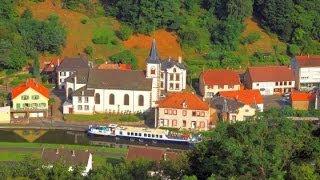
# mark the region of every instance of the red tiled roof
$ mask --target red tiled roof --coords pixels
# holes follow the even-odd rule
[[[206,70],[208,71],[204,71],[201,75],[201,77],[204,82],[204,84],[209,85],[240,85],[240,79],[238,73],[234,71],[230,70]]]
[[[168,159],[172,159],[172,160],[176,159],[178,155],[174,152],[166,152],[166,150],[153,148],[145,147],[129,147],[129,149],[126,158],[128,160],[135,160],[141,158],[143,158],[159,162],[160,161],[164,159],[165,155],[166,155]]]
[[[269,82],[288,81],[294,81],[295,79],[294,74],[291,68],[284,66],[267,66],[265,67],[249,67],[248,70],[249,74],[251,78],[252,82]]]
[[[320,56],[318,56],[312,55],[314,56],[310,56],[306,55],[308,56],[297,56],[295,57],[300,67],[309,67],[320,66]]]
[[[307,92],[293,91],[291,94],[291,100],[294,101],[310,101],[314,99],[315,97],[316,96],[312,93]]]
[[[183,109],[202,110],[207,110],[209,109],[209,105],[196,95],[190,92],[181,92],[177,93],[173,93],[166,95],[168,96],[158,102],[159,107],[162,108],[170,108]],[[186,106],[184,108],[184,102]]]
[[[12,97],[13,99],[22,93],[26,90],[30,88],[31,88],[38,92],[44,96],[48,98],[50,97],[49,94],[49,90],[41,84],[39,83],[34,79],[29,79],[24,83],[20,84],[20,85],[12,89]]]
[[[98,68],[99,69],[110,69],[125,70],[132,70],[132,68],[130,64],[113,64],[103,63],[105,64],[101,64]]]
[[[235,99],[238,101],[248,105],[257,104],[262,104],[263,102],[263,98],[259,90],[239,90],[237,91],[227,91],[219,92],[220,96],[231,99]]]
[[[60,65],[61,61],[58,57],[57,59],[54,59],[48,63],[44,65],[44,67],[42,71],[45,72],[51,72],[55,70],[55,69],[58,65],[59,63]]]

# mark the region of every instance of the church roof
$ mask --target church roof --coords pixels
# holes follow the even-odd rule
[[[149,56],[147,60],[147,63],[153,63],[157,64],[160,63],[160,58],[157,51],[156,43],[155,39],[153,39],[150,51]]]
[[[186,69],[186,66],[184,64],[174,60],[168,59],[161,62],[161,69],[164,70],[168,69],[174,66],[176,66],[180,68],[181,69]]]

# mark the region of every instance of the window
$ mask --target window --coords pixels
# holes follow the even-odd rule
[[[233,89],[234,87],[234,85],[228,85],[228,89]]]
[[[162,74],[160,75],[162,80],[164,77],[164,73],[160,73]]]
[[[200,122],[200,128],[205,128],[205,123],[204,122]]]
[[[177,115],[177,110],[172,110],[172,114],[175,115]]]
[[[280,82],[280,87],[283,83],[284,82]]]
[[[183,127],[186,127],[186,120],[183,120]]]
[[[17,109],[20,109],[20,103],[17,103],[16,106]]]
[[[164,114],[168,114],[168,110],[166,109],[164,109]]]
[[[176,81],[180,81],[180,74],[176,74]]]
[[[144,96],[143,95],[139,95],[138,102],[139,107],[140,106],[144,106]]]
[[[154,136],[156,135],[152,134],[152,138],[156,137]]]
[[[78,99],[78,103],[82,103],[82,97],[79,96]]]
[[[192,116],[196,116],[197,112],[195,111],[193,111],[192,114]]]
[[[276,86],[280,85],[279,84],[279,82],[276,82]]]
[[[141,136],[142,136],[140,132],[138,135]]]
[[[128,137],[130,134],[130,132],[127,132]]]
[[[249,112],[249,109],[245,109],[245,112]]]
[[[256,86],[259,86],[259,83],[256,83]]]
[[[84,108],[85,110],[89,110],[89,105],[85,105]]]
[[[198,110],[196,114],[198,115],[196,116],[200,116],[200,112]]]
[[[70,101],[72,98],[72,90],[73,92],[72,88],[68,88],[68,97],[67,97]]]
[[[175,88],[178,89],[179,89],[179,83],[177,83]]]
[[[46,108],[46,103],[40,103],[39,106],[40,107]]]
[[[60,76],[66,76],[66,72],[60,72]]]
[[[28,100],[29,98],[29,96],[27,95],[22,95],[21,98],[23,100]]]
[[[177,126],[177,120],[172,120],[172,125],[173,127]]]
[[[170,83],[170,89],[173,89],[173,83]]]
[[[155,68],[153,67],[152,66],[150,74],[151,73],[153,75],[155,75]]]
[[[160,86],[161,88],[165,87],[162,85],[164,85],[163,81],[161,81]]]
[[[130,95],[126,94],[124,96],[124,105],[129,105],[129,96]]]
[[[170,80],[173,81],[174,79],[174,75],[172,74],[170,74]]]
[[[110,94],[109,97],[109,103],[110,105],[114,105],[115,103],[115,98],[114,94]]]
[[[284,85],[287,85],[287,82],[285,80]]]
[[[35,100],[39,99],[39,95],[34,95],[31,97],[34,101]]]
[[[173,68],[173,72],[176,72],[176,68]]]
[[[150,133],[149,135],[148,133],[148,137],[151,137]]]
[[[289,85],[292,85],[292,83],[293,82],[289,81]]]
[[[219,90],[220,89],[223,89],[224,87],[224,85],[218,85]]]
[[[138,136],[138,133],[136,133],[133,135]]]
[[[236,120],[236,115],[232,115],[232,121],[235,122]]]
[[[183,110],[182,114],[184,115],[182,116],[186,116],[187,114],[187,110]]]
[[[144,133],[144,137],[147,137],[147,135],[148,134]]]
[[[204,117],[205,116],[205,112],[201,112],[201,117]]]
[[[101,94],[97,93],[95,95],[95,104],[100,104],[100,95]]]
[[[168,111],[169,116],[170,115],[172,114],[172,110],[170,108]]]
[[[33,103],[32,102],[31,107],[35,108],[39,105],[37,103]]]
[[[88,103],[89,99],[89,97],[85,97],[85,103]]]
[[[159,135],[159,138],[162,138],[162,135]]]
[[[82,105],[78,105],[78,110],[82,110]]]

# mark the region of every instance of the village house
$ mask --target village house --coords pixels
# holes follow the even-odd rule
[[[70,113],[81,114],[104,113],[142,113],[148,111],[152,106],[151,102],[152,96],[152,80],[146,78],[143,71],[133,71],[110,70],[91,69],[89,70],[79,70],[70,77],[66,79],[66,92],[70,100],[64,103],[63,113],[66,114]]]
[[[155,40],[153,40],[151,47],[151,48],[147,62],[146,76],[147,78],[151,78],[153,79],[154,87],[158,89],[158,96],[160,96],[161,92],[161,91],[166,92],[178,92],[184,90],[186,87],[186,66],[182,62],[182,58],[180,57],[179,56],[178,61],[172,60],[171,58],[163,60],[161,60],[158,54]]]
[[[173,160],[177,159],[178,155],[177,153],[163,149],[147,147],[132,147],[130,146],[127,153],[126,158],[127,160],[131,161],[139,159],[145,159],[157,162],[158,163],[163,160]]]
[[[244,76],[244,80],[246,88],[251,89],[255,89],[259,90],[262,95],[269,95],[287,93],[291,92],[295,86],[295,80],[293,72],[291,68],[284,66],[268,66],[266,67],[249,67]]]
[[[73,171],[76,166],[84,167],[84,169],[81,174],[83,175],[81,176],[87,176],[90,171],[93,167],[93,157],[91,153],[88,150],[84,151],[76,150],[78,151],[65,149],[64,148],[52,149],[48,149],[42,148],[41,158],[45,164],[46,169],[47,168],[52,168],[55,163],[63,163],[63,164],[68,166],[68,171]]]
[[[308,56],[297,56],[291,60],[291,66],[294,72],[296,83],[296,88],[300,90],[301,91],[307,91],[311,90],[316,87],[316,88],[320,88],[320,56],[312,56],[306,55]]]
[[[204,98],[211,98],[219,92],[226,91],[233,91],[240,90],[241,86],[240,79],[238,73],[234,71],[230,70],[209,70],[201,73],[199,80],[199,87],[201,94]]]
[[[218,115],[219,119],[221,119],[225,121],[233,122],[247,120],[255,116],[258,110],[259,111],[263,111],[263,98],[258,90],[242,90],[238,91],[230,91],[220,92],[218,96],[213,97],[211,101],[211,105],[216,111]]]
[[[0,118],[1,116],[0,121],[0,125],[1,123],[8,124],[9,124],[11,119],[10,108],[10,106],[3,106],[5,107],[0,107]]]
[[[215,109],[217,114],[218,118],[224,121],[233,122],[247,120],[253,117],[256,113],[256,108],[253,106],[247,105],[234,99],[231,99],[219,96],[216,96],[212,98],[211,103],[212,108]]]
[[[60,65],[61,61],[58,57],[57,59],[54,59],[49,62],[45,62],[44,65],[43,70],[42,68],[41,74],[47,76],[48,80],[48,82],[53,83],[57,83],[57,79],[56,68]]]
[[[23,117],[21,118],[36,117],[43,117],[47,116],[48,112],[48,101],[50,97],[48,89],[34,79],[28,79],[27,81],[12,89],[11,94],[12,107],[11,114],[12,112],[14,118]]]
[[[90,68],[88,60],[84,57],[76,57],[74,58],[64,58],[61,63],[57,66],[56,71],[57,78],[57,82],[59,89],[65,89],[65,79],[66,79],[77,71],[80,70],[86,70]]]
[[[315,100],[316,96],[315,93],[309,92],[305,92],[293,91],[290,96],[290,98],[291,104],[293,109],[300,110],[307,110],[311,109],[315,107]]]
[[[181,92],[177,93],[173,93],[169,94],[163,99],[158,102],[158,106],[156,116],[156,127],[166,127],[187,129],[194,130],[207,130],[211,128],[211,124],[210,113],[209,105],[199,97],[193,93],[189,92]]]

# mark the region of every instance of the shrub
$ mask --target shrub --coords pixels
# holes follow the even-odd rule
[[[92,57],[94,50],[92,46],[87,46],[84,50],[85,53],[91,57]]]
[[[247,36],[245,37],[241,40],[241,44],[245,45],[247,44],[251,44],[257,41],[261,38],[260,34],[256,32],[253,32],[251,33]]]
[[[117,31],[117,36],[122,40],[128,40],[132,34],[133,33],[133,29],[132,31],[131,27],[128,26],[123,24],[120,29],[121,30]]]
[[[89,19],[86,17],[87,18],[83,18],[81,21],[82,24],[86,24],[87,23]]]
[[[253,65],[271,65],[276,63],[277,62],[277,58],[276,56],[269,53],[257,52],[256,52],[251,56],[250,61],[250,63]]]
[[[110,60],[115,63],[120,63],[131,64],[132,68],[135,69],[137,68],[137,59],[133,53],[132,54],[129,50],[125,50],[121,52],[113,55],[109,57]]]
[[[290,44],[288,47],[288,52],[289,54],[294,56],[299,54],[300,52],[301,51],[299,46],[295,44]]]
[[[111,28],[109,27],[102,27],[104,28],[100,28],[95,31],[93,37],[92,42],[96,44],[106,44],[106,45],[111,43],[115,39],[115,35]]]

